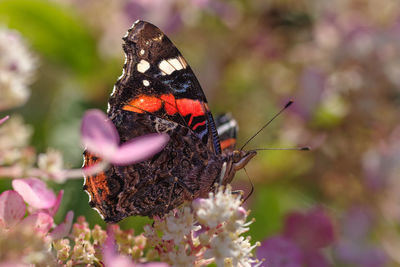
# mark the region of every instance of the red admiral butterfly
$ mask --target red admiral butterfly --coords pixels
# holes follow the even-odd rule
[[[106,222],[117,222],[131,215],[140,215],[147,216],[162,215],[186,201],[190,201],[199,197],[207,197],[209,192],[213,190],[216,183],[225,185],[231,182],[236,172],[247,164],[256,155],[255,151],[240,151],[234,149],[237,126],[235,121],[226,115],[216,118],[217,126],[209,109],[206,98],[197,79],[184,58],[170,40],[155,25],[142,21],[137,21],[123,38],[124,42],[123,47],[126,57],[122,75],[116,83],[109,100],[108,116],[117,128],[122,143],[135,137],[150,133],[167,133],[170,137],[170,141],[162,151],[145,161],[128,166],[112,166],[104,172],[86,177],[84,187],[91,199],[89,204],[98,210]],[[85,150],[84,155],[84,166],[94,165],[99,159]]]

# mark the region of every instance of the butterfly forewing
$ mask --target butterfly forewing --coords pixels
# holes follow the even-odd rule
[[[119,110],[125,110],[140,113],[150,113],[161,118],[173,121],[189,128],[198,136],[205,145],[209,147],[218,155],[221,151],[218,136],[214,121],[208,107],[206,98],[196,77],[188,64],[176,47],[162,31],[152,24],[138,20],[128,32],[124,39],[123,47],[126,57],[123,73],[117,82],[109,102],[109,116]]]

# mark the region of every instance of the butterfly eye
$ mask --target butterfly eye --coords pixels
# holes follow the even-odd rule
[[[240,161],[241,157],[241,155],[240,151],[236,150],[234,151],[233,152],[233,161],[236,162]]]

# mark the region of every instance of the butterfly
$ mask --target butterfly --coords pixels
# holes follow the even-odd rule
[[[127,166],[112,165],[106,170],[96,174],[86,176],[83,188],[90,196],[89,205],[96,209],[105,221],[115,223],[131,215],[154,216],[161,216],[185,202],[200,197],[207,197],[209,192],[215,190],[215,185],[225,185],[231,182],[236,172],[241,169],[256,155],[256,151],[235,150],[237,123],[228,115],[219,116],[214,120],[203,91],[191,68],[176,47],[162,31],[152,24],[144,21],[136,21],[123,38],[123,48],[126,58],[122,74],[117,81],[109,99],[107,115],[116,127],[122,143],[139,136],[151,133],[166,133],[171,138],[164,149],[148,160]],[[89,152],[84,151],[84,167],[90,166],[102,160]]]

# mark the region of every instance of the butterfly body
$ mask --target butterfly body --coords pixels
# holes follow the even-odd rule
[[[84,189],[89,193],[91,206],[97,209],[106,222],[117,222],[130,215],[161,216],[186,201],[190,201],[198,197],[207,197],[208,193],[213,190],[216,183],[223,184],[229,183],[237,170],[241,168],[255,155],[254,151],[247,152],[234,150],[234,143],[230,142],[226,149],[221,149],[217,128],[208,106],[207,101],[198,81],[183,57],[169,39],[155,26],[147,22],[137,21],[124,38],[123,48],[126,56],[123,73],[116,84],[109,100],[108,116],[116,127],[122,143],[139,136],[151,133],[167,133],[170,137],[170,141],[162,151],[145,161],[127,166],[112,166],[105,171],[85,178]],[[99,159],[85,150],[84,157],[84,166],[94,165]],[[230,137],[235,141],[235,136]],[[231,127],[237,127],[235,123]]]

